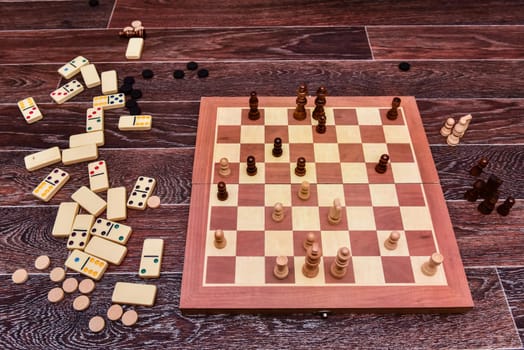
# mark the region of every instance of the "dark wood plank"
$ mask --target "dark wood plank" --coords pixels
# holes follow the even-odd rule
[[[354,0],[350,1],[331,0],[319,2],[297,2],[292,0],[280,1],[277,6],[270,0],[229,1],[216,2],[208,0],[197,2],[177,2],[172,11],[166,10],[166,2],[161,0],[149,1],[146,7],[141,0],[118,2],[110,26],[118,28],[128,25],[133,19],[140,18],[146,27],[166,27],[251,26],[330,25],[382,25],[443,24],[521,24],[524,17],[522,1],[503,2],[494,0],[479,2],[470,0],[457,2],[453,1],[446,1],[437,5],[433,2],[428,0],[421,1],[413,0],[399,2]]]
[[[239,347],[273,349],[290,348],[296,349],[319,348],[330,346],[349,348],[412,348],[414,344],[421,348],[447,348],[451,338],[455,348],[504,348],[519,347],[521,343],[516,332],[495,268],[468,269],[468,277],[476,307],[466,314],[433,315],[407,314],[382,315],[376,314],[344,314],[332,315],[323,321],[318,315],[306,314],[296,314],[285,316],[263,315],[241,315],[183,316],[178,309],[180,282],[180,274],[165,274],[158,280],[149,281],[159,286],[156,304],[153,308],[135,307],[139,314],[139,323],[131,329],[123,327],[121,323],[107,321],[106,327],[99,335],[88,332],[88,320],[95,315],[104,315],[110,304],[110,297],[115,281],[142,282],[134,275],[105,275],[91,296],[92,305],[86,311],[81,313],[71,310],[72,299],[78,294],[67,295],[65,300],[57,304],[50,304],[46,298],[47,291],[54,285],[44,276],[31,275],[30,279],[25,285],[13,285],[5,275],[1,277],[3,285],[8,286],[0,295],[0,312],[10,325],[0,335],[0,341],[5,344],[14,344],[26,348],[44,347],[49,348],[59,348],[73,344],[78,348],[101,348],[116,347],[130,349],[145,348],[154,339],[155,347],[194,349],[209,349],[226,344],[228,348]]]
[[[516,59],[524,57],[524,49],[521,44],[521,39],[524,35],[524,27],[519,26],[421,26],[375,27],[371,26],[367,30],[375,59],[424,59],[430,57],[437,59]]]
[[[89,6],[88,1],[68,0],[61,0],[59,1],[26,1],[18,2],[4,1],[0,2],[0,13],[2,13],[2,20],[0,23],[0,30],[29,30],[52,29],[93,28],[106,28],[114,5],[114,0],[106,1],[100,1],[99,6],[93,7]]]
[[[524,290],[524,268],[520,267],[514,268],[498,268],[497,270],[511,311],[517,328],[522,342],[524,342],[524,301],[522,297]]]
[[[363,62],[359,61],[331,61],[322,63],[306,61],[294,62],[200,62],[200,66],[209,70],[210,76],[204,79],[198,78],[195,72],[188,72],[184,80],[175,80],[172,75],[174,69],[185,69],[185,62],[167,63],[151,63],[139,62],[100,64],[99,70],[116,69],[120,77],[139,74],[144,68],[151,68],[155,73],[155,78],[142,84],[143,101],[200,100],[200,96],[248,96],[251,90],[256,90],[260,96],[287,96],[294,95],[299,83],[305,81],[313,92],[321,84],[328,87],[329,94],[333,96],[390,96],[395,95],[414,96],[421,98],[524,98],[523,80],[519,78],[524,75],[524,60],[507,60],[503,61],[415,61],[410,72],[401,72],[398,68],[398,61]],[[0,103],[14,103],[18,100],[32,95],[37,102],[51,102],[49,95],[58,82],[57,65],[50,64],[46,65],[11,65],[3,66],[3,74],[0,78]],[[74,102],[87,102],[101,92],[97,87],[86,91],[75,97]]]
[[[226,29],[154,29],[148,30],[141,61],[158,61],[224,59],[261,60],[266,59],[293,60],[307,60],[320,59],[324,60],[343,59],[371,59],[371,53],[364,27],[331,27],[309,28],[248,28]],[[0,33],[0,39],[4,48],[0,53],[0,63],[29,63],[33,62],[44,63],[61,63],[58,67],[80,54],[94,62],[121,62],[126,60],[124,56],[128,39],[118,37],[118,30],[112,29],[94,30],[42,31],[37,32],[17,31]],[[46,54],[42,55],[40,50],[35,49],[45,44]],[[24,46],[20,47],[20,41],[24,41]]]

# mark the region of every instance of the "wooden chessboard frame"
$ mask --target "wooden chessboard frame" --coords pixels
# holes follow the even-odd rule
[[[228,286],[204,285],[204,263],[212,174],[216,167],[214,160],[214,143],[216,128],[217,109],[221,107],[238,107],[249,110],[249,96],[243,97],[203,97],[201,101],[193,174],[192,190],[180,304],[180,309],[185,313],[202,312],[279,312],[328,310],[333,311],[358,311],[461,312],[473,307],[473,303],[447,208],[429,146],[414,97],[398,96],[402,99],[401,109],[405,115],[411,138],[413,150],[419,167],[421,182],[428,200],[427,206],[431,214],[438,248],[444,255],[445,276],[447,285],[431,286],[401,285],[365,286],[360,285],[290,286],[281,285],[263,286]],[[343,108],[373,107],[387,110],[391,105],[392,96],[375,97],[328,97],[326,107]],[[259,97],[259,110],[268,107],[282,107],[295,108],[295,97]],[[309,97],[307,108],[313,108],[314,97]]]

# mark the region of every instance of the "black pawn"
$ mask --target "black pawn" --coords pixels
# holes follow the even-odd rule
[[[483,214],[487,215],[491,213],[494,210],[498,197],[491,197],[486,199],[485,199],[480,203],[477,210]]]
[[[258,120],[260,117],[260,112],[258,109],[258,105],[259,101],[258,100],[257,93],[253,90],[250,95],[250,96],[249,102],[250,110],[248,114],[248,118],[251,120]]]
[[[387,154],[383,154],[380,158],[378,163],[375,168],[376,172],[381,174],[386,172],[387,170],[387,165],[389,160],[389,156]]]
[[[470,175],[475,176],[480,176],[483,170],[487,165],[488,164],[488,160],[485,158],[481,158],[478,162],[478,164],[474,166],[470,169]]]
[[[473,185],[473,187],[464,194],[464,198],[470,202],[474,202],[479,198],[480,192],[485,185],[484,181],[480,179],[477,179]]]
[[[392,107],[387,113],[387,119],[392,120],[396,120],[398,116],[398,107],[400,106],[401,100],[400,98],[396,97],[392,99]]]
[[[250,176],[255,176],[257,173],[257,169],[255,160],[254,156],[248,156],[247,159],[247,174]]]
[[[217,193],[217,199],[221,201],[224,201],[228,199],[228,193],[226,188],[226,184],[222,181],[219,181],[217,185],[218,190]]]
[[[320,134],[324,134],[326,131],[326,116],[323,110],[318,116],[318,123],[316,127],[316,132]]]
[[[498,197],[498,188],[502,185],[503,181],[495,175],[490,175],[487,181],[485,186],[483,188],[480,193],[480,197],[484,199],[490,198],[495,196]]]
[[[275,157],[279,157],[282,156],[283,151],[282,148],[282,141],[280,137],[276,137],[274,140],[274,146],[272,151],[272,155]]]
[[[306,161],[304,157],[299,157],[297,160],[297,164],[295,170],[295,175],[300,176],[300,177],[305,176],[306,172]]]
[[[510,210],[513,206],[515,204],[515,200],[514,198],[510,196],[502,203],[504,204],[499,205],[496,210],[502,216],[506,216],[509,214]]]

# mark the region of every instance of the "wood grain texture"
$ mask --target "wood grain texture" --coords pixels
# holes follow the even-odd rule
[[[508,301],[509,306],[511,311],[517,328],[522,342],[524,342],[524,302],[522,299],[522,295],[524,291],[524,268],[520,267],[514,268],[498,268],[497,270]]]
[[[423,59],[429,56],[435,59],[521,59],[524,55],[524,48],[521,44],[521,39],[524,34],[524,26],[463,26],[459,27],[455,26],[418,26],[414,28],[410,26],[389,27],[385,26],[375,27],[371,26],[367,29],[374,58],[378,60],[383,59]],[[394,41],[390,40],[392,35],[403,39]]]
[[[436,5],[430,0],[421,1],[411,0],[399,2],[380,1],[370,2],[362,0],[343,1],[333,0],[319,2],[297,2],[293,0],[280,1],[277,6],[272,0],[252,0],[239,2],[231,0],[218,3],[208,0],[195,2],[180,2],[161,0],[148,1],[147,6],[143,6],[143,2],[139,0],[118,2],[110,24],[111,27],[118,28],[126,25],[136,18],[141,18],[146,28],[155,27],[261,26],[304,25],[314,26],[325,25],[380,25],[475,24],[521,24],[524,17],[522,1],[514,1],[501,3],[495,0],[485,1],[481,3],[470,0],[458,2],[447,0]]]
[[[470,287],[477,307],[466,314],[442,315],[399,314],[393,315],[365,314],[331,315],[325,321],[317,315],[307,314],[295,314],[285,317],[270,315],[246,315],[182,316],[178,308],[180,285],[180,274],[165,274],[158,280],[153,280],[159,287],[156,303],[152,308],[135,307],[139,315],[139,322],[132,329],[123,327],[121,323],[107,321],[106,327],[100,334],[94,334],[86,330],[89,318],[96,315],[104,315],[110,304],[111,291],[116,281],[140,282],[135,274],[118,275],[106,274],[91,295],[92,305],[83,313],[74,312],[71,307],[74,296],[67,295],[65,300],[55,305],[47,302],[46,293],[53,285],[45,275],[31,275],[27,284],[11,286],[16,293],[0,294],[0,312],[13,322],[9,327],[4,322],[0,336],[0,343],[13,344],[13,348],[25,348],[44,347],[50,349],[61,348],[66,344],[74,344],[78,348],[88,347],[92,349],[115,347],[130,349],[142,349],[149,346],[186,349],[249,348],[279,349],[283,348],[304,349],[319,347],[420,349],[431,348],[448,348],[453,338],[453,348],[515,348],[521,345],[505,300],[495,269],[491,268],[467,269]],[[3,285],[12,285],[4,274],[1,278]],[[32,305],[33,315],[28,319],[27,304]]]

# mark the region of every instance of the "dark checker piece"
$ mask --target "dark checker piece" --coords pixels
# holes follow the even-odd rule
[[[208,77],[209,75],[209,73],[207,69],[200,69],[197,74],[198,74],[198,77],[203,78]]]
[[[125,84],[120,87],[119,92],[126,94],[124,95],[129,95],[132,91],[133,90],[132,85],[126,84]]]
[[[131,91],[131,94],[130,94],[133,99],[138,99],[142,97],[142,93],[141,90],[135,89]]]
[[[126,101],[125,106],[125,107],[129,109],[131,108],[138,107],[137,101],[132,99],[133,100],[130,100]]]
[[[128,109],[131,116],[132,115],[141,115],[141,108],[138,106],[134,107]]]
[[[192,62],[188,62],[186,66],[188,70],[192,70],[192,71],[197,69],[198,68],[198,64],[196,62],[190,61]]]
[[[410,67],[410,64],[407,62],[401,62],[399,65],[399,69],[402,71],[409,71]]]
[[[175,70],[173,74],[174,78],[177,79],[182,79],[185,75],[185,73],[181,70]]]
[[[142,77],[145,79],[149,79],[153,78],[154,75],[153,71],[149,69],[146,69],[142,71]]]
[[[135,81],[134,77],[130,76],[126,76],[128,77],[125,77],[123,81],[125,85],[132,85],[136,82]]]

